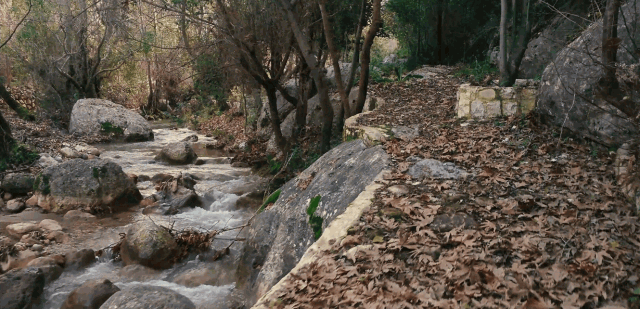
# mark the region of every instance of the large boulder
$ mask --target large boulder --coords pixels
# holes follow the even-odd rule
[[[327,153],[297,177],[284,185],[278,199],[270,208],[258,214],[251,223],[237,272],[238,276],[238,287],[246,292],[247,302],[251,305],[292,269],[296,265],[310,245],[314,242],[318,228],[325,229],[338,216],[344,212],[347,207],[375,178],[389,164],[388,156],[381,146],[367,148],[361,140],[340,144]],[[310,217],[307,213],[311,199],[320,195],[320,202],[314,213],[316,223],[321,220],[321,224],[313,226],[309,223]]]
[[[84,283],[79,287],[72,291],[61,307],[61,309],[98,309],[114,294],[121,290],[107,279],[93,279],[95,280],[90,280]]]
[[[101,99],[81,99],[76,102],[72,110],[69,128],[70,133],[74,133],[82,135],[92,135],[112,132],[122,136],[125,141],[143,141],[152,140],[154,136],[149,124],[143,117],[136,113],[110,101]]]
[[[188,298],[167,288],[152,286],[146,286],[138,285],[116,292],[99,308],[104,309],[195,309],[196,307]]]
[[[45,276],[41,270],[37,268],[27,268],[23,269],[14,269],[0,276],[0,307],[4,309],[17,309],[30,308],[32,304],[34,304],[42,294],[45,286]]]
[[[137,203],[143,198],[133,182],[122,170],[120,166],[111,161],[99,159],[89,160],[75,159],[45,169],[35,180],[36,193],[38,197],[38,205],[46,210],[59,213],[63,213],[73,209],[89,207],[114,207]]]
[[[180,165],[183,164],[188,164],[192,163],[197,159],[197,155],[192,147],[191,143],[182,141],[182,142],[171,143],[163,147],[155,158],[155,159],[160,161],[164,161],[170,164]]]
[[[26,194],[33,190],[34,176],[28,173],[13,173],[5,176],[0,186],[0,189],[6,192],[8,192],[14,195]]]
[[[538,109],[543,121],[560,127],[577,135],[611,146],[617,146],[630,139],[637,137],[638,129],[633,122],[637,115],[640,104],[640,96],[633,85],[627,85],[621,75],[627,74],[637,81],[637,74],[631,65],[637,62],[632,54],[636,52],[635,43],[638,39],[634,26],[639,22],[640,7],[634,0],[621,8],[617,33],[621,41],[617,56],[620,66],[618,70],[618,79],[621,83],[621,89],[632,89],[624,94],[625,98],[618,98],[603,95],[601,84],[604,76],[603,67],[601,66],[602,20],[593,24],[574,41],[561,51],[550,65],[544,70],[538,101]]]
[[[120,254],[125,265],[138,264],[156,269],[165,269],[170,267],[175,261],[175,257],[178,252],[178,246],[175,240],[168,230],[149,220],[132,224],[128,229],[120,248]]]

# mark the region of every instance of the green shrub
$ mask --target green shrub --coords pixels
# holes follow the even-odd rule
[[[454,72],[454,76],[472,80],[476,82],[480,82],[484,80],[488,76],[493,75],[497,75],[499,72],[497,67],[487,59],[483,61],[475,61],[469,64],[464,64],[461,68]]]
[[[39,154],[30,150],[25,144],[14,143],[11,149],[9,157],[0,159],[0,172],[4,171],[12,167],[23,165],[31,164],[40,158]]]
[[[277,201],[280,195],[281,191],[282,190],[278,189],[268,197],[265,200],[259,209],[258,212],[259,213],[263,212],[265,210],[266,206]]]

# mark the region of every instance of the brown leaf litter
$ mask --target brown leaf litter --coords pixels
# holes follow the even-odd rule
[[[640,252],[639,223],[631,205],[615,183],[612,154],[594,157],[584,145],[570,141],[561,141],[548,130],[537,125],[534,117],[515,117],[482,122],[463,122],[455,119],[455,96],[459,82],[449,76],[439,75],[429,79],[400,83],[375,85],[373,91],[388,103],[380,109],[363,117],[363,123],[370,125],[420,125],[420,135],[412,141],[392,140],[384,144],[396,167],[384,180],[384,188],[377,191],[374,203],[344,240],[335,244],[318,259],[285,282],[285,290],[269,303],[275,308],[628,308],[638,308]],[[415,157],[430,158],[453,163],[475,176],[457,180],[413,179],[405,172]],[[451,226],[442,229],[444,222]]]

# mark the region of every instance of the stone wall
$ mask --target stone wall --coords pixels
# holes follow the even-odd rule
[[[533,110],[536,106],[536,102],[538,91],[536,82],[528,80],[518,80],[513,87],[501,87],[493,86],[489,87],[473,86],[469,84],[461,84],[458,94],[457,113],[459,118],[467,118],[486,119],[498,116],[510,116],[520,113],[525,114]]]

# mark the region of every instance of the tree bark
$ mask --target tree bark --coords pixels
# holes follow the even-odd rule
[[[508,0],[501,0],[501,6],[500,29],[499,66],[501,85],[508,79],[509,74],[507,66],[507,57],[506,34],[507,31],[506,26],[507,22]]]
[[[30,112],[20,105],[13,97],[7,89],[2,81],[0,81],[0,97],[6,102],[9,107],[15,111],[20,118],[31,121],[35,120],[35,117],[29,113]]]
[[[277,101],[277,89],[272,85],[265,87],[267,93],[269,108],[270,117],[272,129],[274,133],[276,143],[279,149],[283,151],[283,153],[286,148],[287,143],[282,133],[280,126],[280,121],[278,112]]]
[[[346,93],[345,86],[343,82],[338,52],[334,44],[334,35],[333,33],[329,15],[326,9],[326,0],[321,0],[319,3],[320,10],[322,18],[325,36],[335,74],[336,82],[341,102],[342,108],[340,108],[337,126],[338,132],[341,132],[344,120],[352,115],[349,103],[349,94]]]
[[[365,39],[361,57],[361,70],[358,93],[358,97],[356,101],[356,109],[354,114],[362,113],[366,99],[369,76],[369,67],[371,58],[370,56],[372,44],[377,33],[382,25],[381,14],[381,0],[374,0],[373,5],[373,15],[371,24],[366,36]]]
[[[13,142],[12,134],[10,127],[8,123],[4,118],[0,111],[0,158],[6,158],[10,154],[11,146]]]
[[[604,90],[607,94],[611,94],[611,92],[616,86],[616,68],[615,64],[617,56],[617,51],[621,40],[617,36],[617,28],[620,4],[620,0],[607,0],[606,9],[603,19],[602,51],[602,56],[604,71]]]
[[[311,71],[311,76],[313,79],[319,94],[320,104],[323,114],[322,137],[321,152],[324,153],[330,149],[331,133],[332,129],[334,112],[331,104],[328,92],[328,87],[324,81],[324,75],[317,59],[316,56],[311,53],[308,36],[303,33],[299,25],[291,5],[287,0],[279,0],[279,3],[284,10],[295,37],[297,44],[304,59]],[[379,2],[382,0],[375,0]]]

